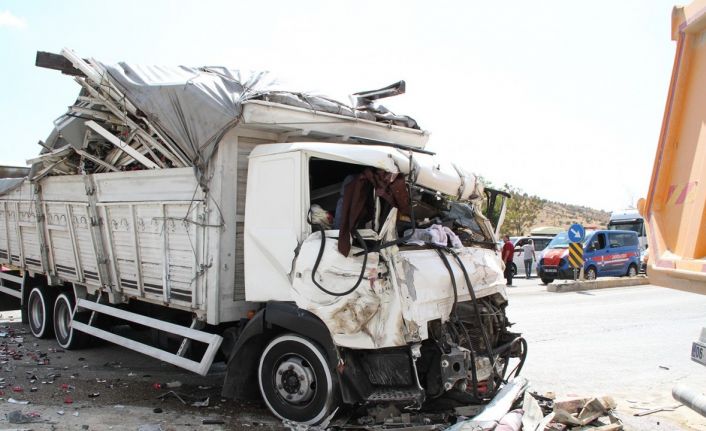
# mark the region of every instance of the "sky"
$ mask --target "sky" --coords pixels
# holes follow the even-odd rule
[[[68,46],[80,55],[109,63],[121,61],[159,65],[223,65],[240,69],[269,70],[300,89],[331,95],[346,102],[350,93],[382,87],[404,78],[408,93],[382,101],[391,111],[412,116],[431,136],[427,148],[498,185],[509,184],[546,199],[607,210],[627,208],[646,195],[671,74],[675,44],[670,38],[670,16],[675,0],[611,1],[459,1],[435,2],[409,1],[175,1],[0,1],[0,164],[21,165],[39,152],[37,141],[47,138],[53,123],[75,99],[80,87],[68,76],[34,66],[36,50],[57,52]]]

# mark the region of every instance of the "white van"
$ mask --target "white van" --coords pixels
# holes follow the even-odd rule
[[[512,239],[515,249],[512,265],[513,276],[525,276],[524,259],[524,250],[521,248],[531,240],[533,241],[535,249],[535,254],[531,269],[531,275],[537,275],[537,264],[540,254],[547,246],[552,239],[552,237],[546,236],[531,236],[527,237],[510,238]]]

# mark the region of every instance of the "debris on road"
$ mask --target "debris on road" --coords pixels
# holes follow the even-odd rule
[[[162,399],[163,400],[170,396],[172,396],[176,398],[180,401],[185,405],[187,404],[185,400],[178,394],[174,391],[169,391],[157,397],[158,399]]]
[[[38,422],[46,422],[46,420],[40,419],[40,415],[35,412],[31,412],[27,414],[22,413],[19,409],[6,414],[7,419],[9,423],[14,424],[24,424]]]
[[[191,406],[196,407],[208,407],[209,405],[209,398],[207,398],[201,401],[196,401],[191,404]]]
[[[650,409],[643,408],[637,407],[631,407],[634,409],[640,409],[645,411],[637,412],[632,415],[639,417],[665,411],[673,411],[682,406],[684,404],[676,404],[672,406],[661,407]]]

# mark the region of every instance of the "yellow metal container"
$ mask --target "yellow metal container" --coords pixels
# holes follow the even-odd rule
[[[677,44],[672,76],[660,135],[647,197],[637,204],[648,225],[649,259],[647,268],[651,283],[688,291],[706,294],[706,0],[698,0],[685,7],[675,7],[672,14],[672,38]]]

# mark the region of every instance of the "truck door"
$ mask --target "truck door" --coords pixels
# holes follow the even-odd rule
[[[291,296],[291,284],[289,276],[300,236],[302,232],[303,216],[302,203],[301,152],[285,153],[251,157],[249,161],[246,201],[244,239],[244,260],[246,301],[289,300]]]

